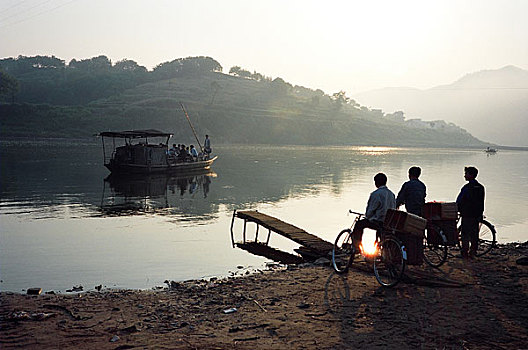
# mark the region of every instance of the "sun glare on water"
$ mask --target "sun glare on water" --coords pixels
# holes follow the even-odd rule
[[[360,154],[369,155],[382,155],[394,152],[397,149],[393,147],[372,146],[371,146],[361,146],[363,147],[358,147],[358,150]]]

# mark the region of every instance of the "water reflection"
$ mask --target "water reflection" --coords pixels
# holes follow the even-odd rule
[[[422,167],[422,179],[427,186],[427,200],[453,201],[464,184],[463,167],[471,164],[479,168],[479,179],[486,187],[486,216],[497,228],[499,242],[526,240],[527,221],[525,211],[528,194],[528,152],[503,151],[491,157],[479,150],[360,147],[320,147],[218,146],[214,149],[220,156],[213,168],[218,175],[208,174],[120,179],[107,178],[108,172],[103,166],[99,143],[51,142],[0,142],[0,264],[2,271],[1,290],[16,290],[37,284],[45,289],[71,288],[73,284],[98,285],[103,283],[129,288],[148,288],[167,279],[180,280],[225,274],[238,265],[263,266],[265,249],[258,249],[258,257],[239,249],[233,249],[226,234],[229,229],[233,210],[253,209],[281,219],[331,242],[338,232],[349,225],[352,220],[346,216],[347,209],[364,210],[369,193],[374,190],[372,176],[381,171],[389,176],[389,188],[396,192],[407,178],[407,170],[412,164]],[[277,235],[271,235],[270,246],[292,254],[298,246]]]
[[[103,194],[100,207],[100,211],[103,216],[113,216],[136,215],[148,213],[172,212],[185,211],[186,207],[182,205],[185,199],[207,198],[213,178],[217,178],[217,174],[210,170],[202,170],[196,172],[177,175],[166,174],[122,176],[110,175],[104,179]],[[204,207],[210,207],[209,202],[205,202],[199,205],[201,214],[211,213]]]
[[[526,220],[524,209],[528,192],[526,152],[505,151],[491,157],[480,150],[433,149],[378,147],[325,147],[217,146],[220,156],[213,169],[219,174],[218,178],[211,177],[177,178],[170,177],[108,181],[102,187],[102,180],[109,174],[103,166],[99,144],[53,141],[17,142],[0,142],[0,214],[29,215],[33,218],[84,217],[146,213],[162,213],[176,220],[192,220],[193,214],[201,224],[204,217],[217,217],[222,214],[221,210],[246,209],[265,204],[275,205],[285,201],[290,203],[279,213],[281,218],[290,207],[296,222],[305,220],[317,230],[329,230],[318,223],[321,217],[335,217],[350,208],[362,210],[373,187],[372,176],[381,171],[389,176],[388,186],[395,192],[406,179],[408,166],[417,165],[422,167],[422,177],[427,186],[427,200],[453,201],[464,183],[463,166],[474,165],[480,170],[479,178],[486,187],[486,214],[500,228],[507,225],[525,224]],[[292,201],[303,199],[308,207],[293,210]],[[316,214],[308,211],[315,205],[320,209]]]

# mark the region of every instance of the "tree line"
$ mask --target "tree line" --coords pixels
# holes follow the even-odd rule
[[[196,77],[213,72],[222,72],[223,68],[219,62],[210,57],[205,56],[181,58],[159,64],[150,71],[133,60],[123,59],[114,63],[105,55],[79,60],[73,59],[68,63],[54,56],[40,56],[5,58],[0,60],[0,102],[9,103],[46,103],[54,105],[83,105],[96,100],[113,96],[142,84],[183,77]],[[347,97],[344,91],[337,92],[332,95],[327,95],[320,89],[315,90],[291,84],[279,77],[273,78],[255,71],[251,72],[238,66],[232,66],[229,71],[230,75],[259,82],[267,85],[271,94],[278,96],[293,93],[300,96],[309,98],[312,104],[316,105],[326,100],[334,103],[337,110],[344,105],[360,106],[354,101]]]
[[[222,66],[215,60],[209,57],[195,57],[181,58],[159,64],[151,71],[132,60],[126,59],[118,61],[113,64],[107,56],[101,55],[93,58],[78,60],[72,59],[68,64],[63,60],[54,56],[42,56],[7,58],[0,60],[0,102],[48,103],[55,105],[82,105],[95,100],[112,96],[145,83],[186,76],[195,76],[206,73],[222,71]]]

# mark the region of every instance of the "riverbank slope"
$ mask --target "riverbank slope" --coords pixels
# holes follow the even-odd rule
[[[359,263],[345,276],[336,275],[330,267],[312,265],[262,273],[235,279],[173,283],[167,289],[155,291],[108,290],[75,294],[33,296],[9,293],[1,293],[0,316],[0,344],[3,349],[48,349],[52,348],[71,349],[341,349],[347,348],[374,349],[496,349],[500,348],[517,349],[525,348],[528,343],[528,267],[515,264],[517,259],[528,254],[528,243],[503,245],[489,255],[474,261],[465,261],[452,256],[439,271],[425,266],[411,267],[406,281],[391,289],[382,288],[377,283],[370,268],[364,263]],[[236,307],[234,313],[224,311]]]

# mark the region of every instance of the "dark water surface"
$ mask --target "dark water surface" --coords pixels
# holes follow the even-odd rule
[[[45,290],[63,291],[80,284],[87,290],[101,284],[108,287],[147,288],[163,284],[164,280],[181,280],[242,273],[237,267],[262,268],[268,260],[232,247],[230,232],[233,209],[256,209],[284,220],[331,241],[340,230],[350,224],[353,218],[347,215],[348,208],[363,212],[369,194],[374,188],[371,177],[381,170],[389,176],[388,186],[396,193],[407,176],[407,169],[414,164],[423,168],[422,179],[428,187],[427,200],[453,201],[464,184],[463,167],[472,164],[481,170],[478,178],[486,187],[486,216],[497,226],[499,242],[527,241],[528,152],[502,150],[493,156],[479,150],[360,147],[321,147],[215,146],[215,152],[219,157],[213,168],[214,173],[180,177],[161,176],[105,182],[109,172],[102,166],[102,151],[99,143],[48,141],[0,141],[0,291],[21,291],[29,287],[41,287]],[[298,246],[273,234],[269,245],[289,251]],[[241,224],[235,223],[236,240],[241,238]]]

